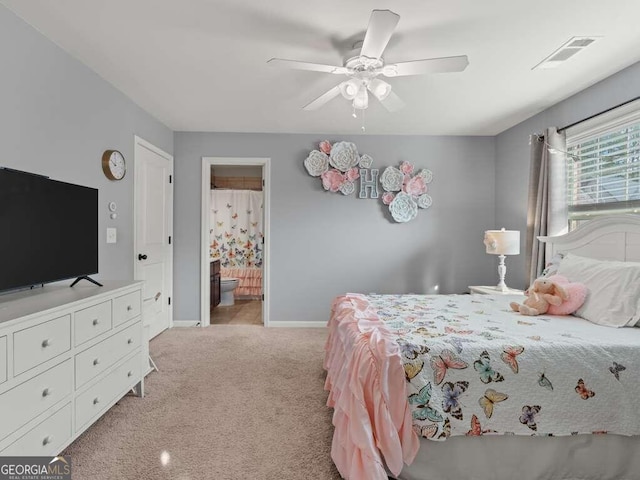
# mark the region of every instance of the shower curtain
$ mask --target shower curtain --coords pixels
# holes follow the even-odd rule
[[[211,191],[210,255],[211,260],[220,260],[221,272],[222,277],[239,278],[239,284],[234,293],[235,297],[245,297],[260,298],[262,293],[262,260],[263,238],[262,224],[263,214],[263,193],[258,191],[242,190],[223,190],[217,189]]]

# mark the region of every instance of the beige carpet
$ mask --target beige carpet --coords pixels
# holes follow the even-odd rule
[[[74,480],[149,479],[204,479],[340,479],[330,457],[330,446],[332,433],[331,410],[325,406],[326,394],[323,390],[324,374],[322,363],[326,329],[270,329],[246,325],[220,325],[207,328],[180,328],[165,332],[151,342],[151,353],[160,370],[147,376],[145,398],[126,397],[68,448],[65,454],[71,456]],[[169,461],[164,467],[161,459]]]

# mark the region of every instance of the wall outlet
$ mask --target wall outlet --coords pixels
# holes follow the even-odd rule
[[[117,229],[115,228],[107,228],[106,231],[106,241],[108,244],[111,243],[116,243],[117,241]]]

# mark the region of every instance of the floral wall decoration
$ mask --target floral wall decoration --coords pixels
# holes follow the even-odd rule
[[[316,177],[321,177],[323,188],[331,192],[340,192],[344,195],[349,195],[355,192],[355,182],[360,176],[358,165],[367,168],[371,165],[372,159],[367,155],[359,156],[355,143],[347,142],[337,142],[332,146],[327,140],[319,143],[319,150],[312,150],[304,162],[305,168],[310,175]]]
[[[360,179],[359,198],[379,199],[378,184],[379,170],[371,168],[374,159],[366,154],[360,155],[354,143],[343,141],[332,144],[326,140],[319,143],[319,149],[311,151],[304,161],[304,165],[309,175],[320,178],[324,189],[330,192],[339,192],[345,195],[351,195],[356,191],[355,182]],[[414,165],[406,161],[401,163],[399,168],[388,166],[379,178],[379,182],[383,189],[382,202],[387,205],[394,221],[401,223],[408,222],[416,217],[419,209],[429,208],[433,202],[427,188],[433,177],[431,170],[423,169],[414,174]]]
[[[408,162],[402,162],[400,168],[390,167],[386,168],[380,178],[380,181],[385,192],[382,196],[382,202],[388,206],[393,219],[397,222],[403,223],[412,220],[417,216],[418,208],[426,209],[432,205],[432,201],[431,196],[427,194],[427,184],[431,182],[433,176],[431,171],[427,169],[423,169],[414,175],[414,166]]]

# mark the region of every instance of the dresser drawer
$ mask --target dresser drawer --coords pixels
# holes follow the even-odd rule
[[[75,346],[79,345],[111,329],[112,322],[111,313],[111,300],[97,305],[75,312],[74,328],[75,338]]]
[[[136,354],[131,358],[111,372],[95,385],[76,397],[75,411],[76,425],[76,431],[81,430],[85,425],[89,421],[109,406],[112,401],[119,395],[139,382],[141,363],[140,354]]]
[[[139,347],[141,343],[141,321],[110,337],[98,344],[75,356],[75,371],[76,389],[80,387],[96,376],[106,370],[120,359],[131,353]]]
[[[0,453],[3,456],[55,456],[72,436],[72,414],[71,403],[69,403],[49,417],[24,435]]]
[[[70,333],[71,318],[69,314],[26,329],[13,333],[14,350],[14,375],[18,375],[63,353],[69,350],[71,346]]]
[[[113,321],[114,327],[124,323],[129,320],[139,315],[141,311],[141,295],[140,291],[136,291],[129,294],[118,297],[113,300]]]
[[[6,382],[7,378],[7,338],[7,336],[0,337],[0,383]]]
[[[72,393],[72,360],[67,360],[61,364],[50,369],[0,395],[0,439],[5,437],[19,428],[29,421]]]

